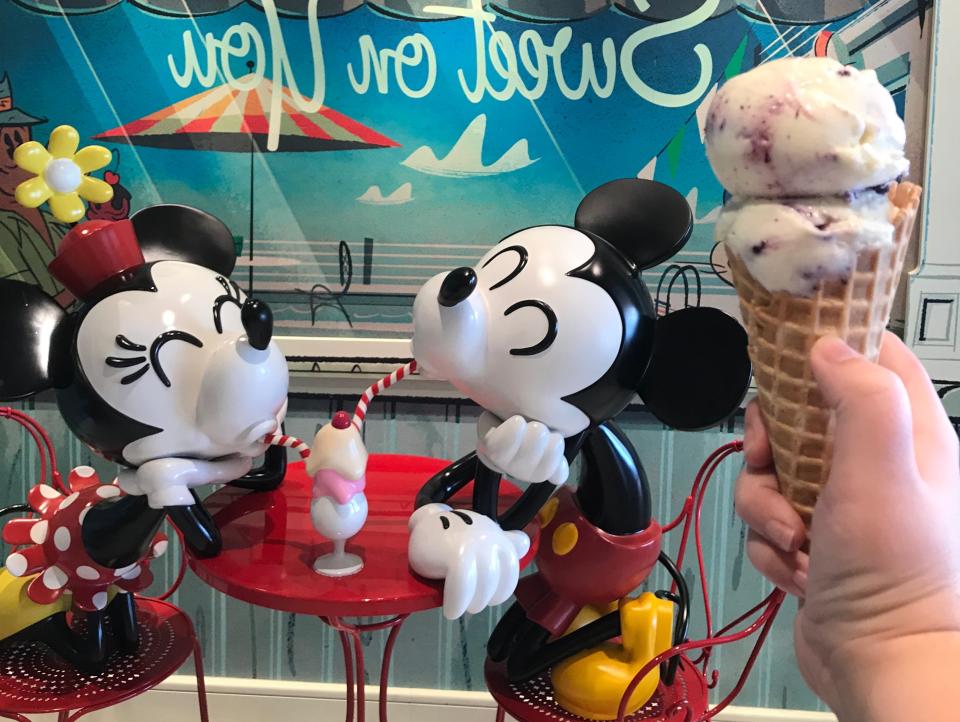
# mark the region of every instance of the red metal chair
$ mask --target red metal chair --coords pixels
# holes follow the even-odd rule
[[[185,573],[185,550],[181,539],[179,572],[171,587],[157,598],[137,596],[137,616],[140,632],[140,645],[134,653],[113,653],[102,672],[91,674],[81,673],[40,643],[0,644],[0,718],[31,722],[27,715],[56,713],[60,722],[71,722],[85,715],[126,701],[152,688],[176,672],[193,655],[196,672],[200,718],[202,722],[209,721],[205,689],[202,654],[192,622],[183,611],[166,600],[179,588]],[[40,483],[46,483],[48,468],[53,486],[66,490],[57,467],[55,452],[51,440],[39,423],[23,412],[10,408],[0,408],[0,418],[12,418],[24,427],[36,443],[40,456]],[[77,631],[82,631],[82,619],[78,616],[73,622]]]
[[[758,604],[718,630],[714,630],[701,537],[700,517],[708,484],[719,464],[730,455],[742,451],[742,441],[734,441],[719,448],[710,455],[698,472],[691,491],[677,517],[663,528],[664,533],[682,526],[676,563],[681,568],[692,529],[696,550],[706,629],[705,638],[677,645],[649,661],[636,675],[621,699],[617,722],[700,722],[712,719],[730,704],[742,689],[785,597],[782,591],[776,590]],[[503,664],[495,664],[488,659],[484,670],[488,688],[498,704],[497,722],[503,722],[506,713],[523,722],[578,722],[583,719],[562,708],[555,700],[549,671],[527,682],[515,684],[508,681]],[[710,666],[712,651],[719,646],[738,641],[757,634],[752,652],[729,694],[711,708],[708,693],[719,683],[720,671]],[[635,688],[652,669],[673,659],[679,661],[672,685],[661,682],[657,690],[644,707],[629,715],[624,714],[628,701]]]

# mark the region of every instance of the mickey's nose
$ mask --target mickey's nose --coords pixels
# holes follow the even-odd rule
[[[453,307],[465,300],[475,289],[477,281],[477,276],[473,269],[468,267],[460,267],[449,272],[442,282],[438,295],[438,303],[445,307]]]
[[[241,322],[246,332],[249,345],[258,350],[265,350],[269,344],[272,336],[273,324],[272,312],[266,303],[257,299],[248,298],[244,301],[241,311]]]

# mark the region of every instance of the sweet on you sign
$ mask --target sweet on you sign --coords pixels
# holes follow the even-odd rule
[[[44,264],[66,229],[43,212],[18,210],[5,192],[19,180],[5,149],[66,121],[114,151],[114,160],[100,176],[115,186],[115,201],[90,208],[90,217],[116,218],[158,201],[194,204],[222,218],[235,234],[239,280],[272,304],[281,336],[301,338],[298,355],[313,355],[319,339],[403,339],[410,336],[412,297],[423,282],[444,268],[473,264],[497,240],[523,226],[570,221],[585,192],[612,178],[640,176],[667,182],[688,197],[697,221],[693,239],[678,259],[644,274],[661,312],[689,304],[715,305],[735,314],[736,301],[711,227],[725,198],[705,159],[702,141],[706,107],[719,85],[733,75],[783,55],[831,54],[846,63],[875,68],[912,126],[924,125],[927,0],[827,0],[808,4],[763,0],[254,0],[18,0],[0,4],[1,47],[0,122],[0,274],[51,286]]]

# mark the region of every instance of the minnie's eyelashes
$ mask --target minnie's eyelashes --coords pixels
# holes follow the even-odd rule
[[[225,303],[231,303],[239,308],[242,308],[239,286],[234,281],[226,279],[222,276],[217,276],[216,280],[224,289],[226,293],[219,296],[215,299],[213,307],[213,317],[216,330],[219,334],[223,334],[222,325],[222,308]]]
[[[126,385],[131,383],[137,380],[143,376],[150,368],[150,364],[146,364],[136,371],[126,376],[121,379],[121,384]]]
[[[140,366],[134,372],[122,377],[119,382],[123,385],[128,385],[140,379],[152,368],[161,382],[168,388],[172,386],[172,382],[162,366],[159,356],[160,349],[169,341],[183,341],[199,348],[203,348],[203,343],[194,335],[185,331],[169,330],[162,333],[151,343],[148,360],[146,356],[138,355],[128,357],[120,356],[109,356],[104,359],[107,366],[120,369]],[[242,309],[240,288],[237,283],[218,274],[215,279],[225,292],[215,299],[213,307],[214,322],[217,332],[222,334],[221,310],[224,304],[231,303]],[[133,352],[144,352],[148,350],[146,346],[130,339],[121,333],[115,337],[115,344],[123,350]]]
[[[146,346],[133,342],[125,336],[120,334],[115,337],[115,341],[118,346],[123,349],[133,351],[146,351]]]
[[[139,355],[130,357],[114,356],[109,356],[105,358],[106,365],[112,368],[128,368],[142,364],[142,367],[133,372],[121,378],[120,382],[123,386],[134,382],[140,378],[151,368],[145,356]],[[117,346],[124,350],[131,351],[146,351],[147,347],[131,340],[123,334],[118,334],[115,338],[115,342]]]
[[[171,381],[162,367],[159,357],[159,351],[167,343],[171,341],[183,341],[199,348],[203,348],[203,343],[194,335],[184,331],[174,330],[169,330],[162,333],[152,342],[149,353],[150,361],[144,356],[123,357],[117,356],[109,356],[105,358],[106,365],[112,368],[128,368],[142,364],[141,368],[121,378],[120,383],[126,385],[137,381],[152,367],[160,380],[166,387],[171,387]],[[123,335],[117,335],[116,340],[117,345],[126,350],[145,351],[147,347],[131,341]]]
[[[113,368],[124,368],[138,365],[147,361],[145,356],[123,357],[110,356],[105,359],[107,365]]]

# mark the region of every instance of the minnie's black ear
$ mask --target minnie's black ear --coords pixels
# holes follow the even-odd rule
[[[692,212],[685,198],[673,188],[655,181],[635,178],[611,181],[590,192],[582,201],[576,212],[575,225],[578,229],[591,232],[609,242],[642,269],[649,268],[673,256],[686,244],[692,232],[694,220]]]
[[[721,423],[739,408],[749,387],[751,375],[751,365],[747,351],[747,336],[742,326],[734,319],[718,309],[704,307],[679,310],[662,317],[656,322],[652,357],[639,389],[640,396],[653,413],[668,426],[683,430],[697,430]]]
[[[131,217],[142,251],[147,262],[166,260],[178,260],[203,266],[229,277],[234,269],[236,258],[232,236],[228,228],[217,218],[207,213],[191,207],[179,205],[157,205],[142,209]]]
[[[26,398],[56,385],[57,367],[65,367],[69,349],[69,323],[65,323],[68,317],[55,300],[35,286],[15,280],[0,280],[0,339],[4,345],[0,353],[0,400],[12,400]]]

